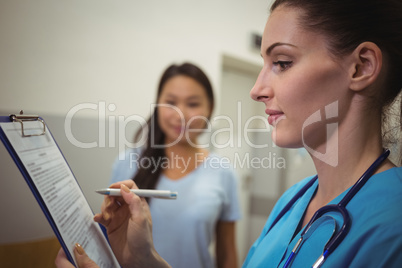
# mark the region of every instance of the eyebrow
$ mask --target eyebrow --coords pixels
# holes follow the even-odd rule
[[[274,48],[280,46],[289,46],[296,47],[295,45],[287,43],[277,42],[268,47],[265,53],[265,54],[269,56]]]
[[[201,98],[201,97],[197,95],[193,95],[186,98],[187,102],[189,100],[197,100]],[[177,99],[175,98],[177,98],[176,95],[175,95],[168,93],[166,97],[169,98]]]
[[[201,99],[201,97],[197,95],[194,95],[189,97],[188,96],[187,100],[196,100]]]

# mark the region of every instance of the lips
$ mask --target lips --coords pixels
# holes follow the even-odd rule
[[[181,133],[185,131],[185,127],[181,126],[173,126],[172,129],[174,129],[175,132],[180,134]]]
[[[275,126],[279,121],[280,120],[284,117],[284,113],[280,111],[275,110],[271,110],[267,109],[266,111],[265,109],[265,113],[269,115],[268,120],[269,124],[273,126]]]

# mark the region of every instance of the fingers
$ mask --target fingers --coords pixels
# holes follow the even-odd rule
[[[119,207],[114,201],[111,197],[107,196],[104,198],[104,202],[102,204],[101,209],[101,213],[97,214],[94,216],[94,220],[99,223],[106,227],[108,226],[111,220],[112,216],[112,214],[115,208]]]
[[[143,206],[144,202],[146,205],[146,201],[142,199],[130,191],[128,187],[124,184],[122,184],[121,187],[122,196],[124,200],[128,205],[132,216],[136,217],[137,216],[142,216],[143,210]]]
[[[139,207],[147,206],[146,200],[142,201],[137,195],[131,194],[128,200],[122,197],[105,196],[104,201],[101,207],[101,213],[94,216],[94,221],[101,224],[107,228],[110,224],[115,214],[121,209],[126,209],[126,205],[127,206],[133,203],[134,208],[138,205],[134,205],[134,203],[138,202]],[[124,189],[121,191],[125,191],[131,193],[128,188],[135,189],[139,189],[132,180],[125,180],[127,181],[118,182],[111,185],[110,188],[117,188]],[[132,201],[133,198],[138,200],[136,201]],[[150,209],[146,208],[145,210],[146,212]],[[129,202],[126,201],[130,200]]]
[[[74,253],[78,267],[81,268],[99,268],[99,266],[92,260],[88,257],[84,249],[78,243],[75,245],[74,252]]]
[[[93,220],[94,218],[94,221],[101,224],[106,227],[105,222],[103,222],[103,217],[101,213],[97,213],[99,214],[95,214]]]
[[[82,247],[77,243],[75,246],[74,251],[75,258],[77,266],[77,267],[82,268],[99,268],[94,261],[91,260],[87,255]],[[71,264],[66,255],[63,249],[64,248],[60,248],[55,260],[55,264],[57,268],[74,268],[76,267],[72,264]]]
[[[130,180],[126,180],[124,181],[120,181],[122,182],[112,183],[114,184],[110,185],[110,188],[121,188],[122,183],[123,184],[125,185],[130,189],[138,189],[137,185],[133,182],[135,181]]]
[[[104,200],[101,206],[101,213],[96,215],[95,215],[94,219],[98,222],[105,226],[107,226],[111,219],[113,214],[114,213],[125,204],[123,199],[121,198],[109,196],[105,196]]]
[[[105,196],[104,200],[101,206],[101,213],[94,216],[94,220],[99,223],[106,227],[108,226],[110,219],[110,215],[107,211],[108,205],[111,203],[110,198],[109,196]]]
[[[60,248],[60,249],[57,255],[55,260],[55,264],[57,268],[74,268],[74,267],[67,258],[67,257],[63,249],[64,248]]]

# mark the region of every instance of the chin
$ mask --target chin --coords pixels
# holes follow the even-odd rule
[[[283,148],[299,148],[303,147],[303,144],[300,137],[292,134],[288,132],[286,133],[281,133],[280,131],[276,131],[276,129],[271,133],[272,140],[275,144],[277,146]]]

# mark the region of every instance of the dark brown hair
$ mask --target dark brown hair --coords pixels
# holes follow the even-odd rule
[[[135,140],[138,140],[140,136],[142,136],[145,130],[148,129],[147,134],[147,142],[146,147],[142,153],[141,158],[153,159],[149,163],[159,163],[156,167],[152,166],[147,168],[140,166],[133,179],[139,188],[144,189],[155,189],[157,183],[162,170],[162,164],[166,159],[165,150],[163,146],[165,142],[165,136],[158,123],[158,108],[157,105],[147,122],[147,126],[138,131],[135,136]],[[190,63],[184,63],[181,65],[172,65],[167,68],[161,77],[158,88],[156,102],[157,104],[165,84],[171,78],[181,75],[189,77],[193,79],[203,86],[210,104],[210,114],[211,116],[214,106],[214,100],[213,89],[209,80],[205,73],[198,67]]]
[[[328,47],[331,53],[336,57],[340,57],[352,52],[355,48],[363,42],[369,41],[375,43],[381,50],[384,56],[384,63],[386,71],[386,81],[381,92],[377,92],[375,104],[382,109],[383,127],[383,138],[384,146],[391,144],[396,144],[400,146],[402,126],[402,100],[401,96],[402,80],[402,0],[396,0],[280,0],[276,0],[271,7],[271,13],[280,6],[285,6],[299,9],[303,11],[300,17],[299,25],[305,29],[322,34],[328,37],[329,42]],[[391,103],[399,101],[397,113],[390,112]],[[393,126],[391,118],[399,118],[397,121],[398,126]],[[399,148],[401,154],[398,162],[402,163],[402,149]]]

